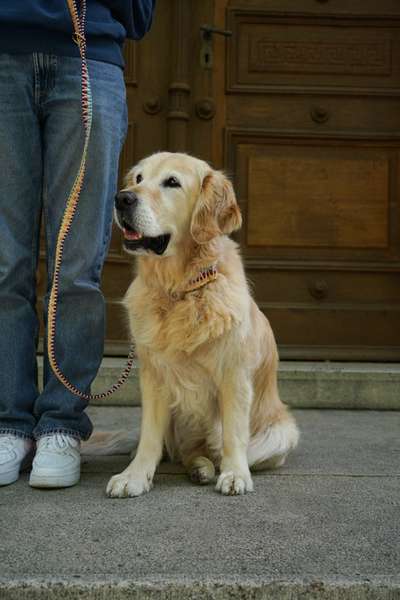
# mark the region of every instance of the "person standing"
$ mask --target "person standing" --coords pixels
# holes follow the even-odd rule
[[[47,275],[47,292],[45,298],[45,325],[47,334],[47,309],[53,273],[56,241],[66,202],[80,164],[84,138],[81,116],[81,61],[78,47],[73,40],[73,27],[67,0],[3,0],[0,4],[0,389],[0,486],[17,481],[20,472],[34,457],[29,485],[40,487],[65,487],[77,484],[80,477],[80,441],[88,439],[93,427],[85,411],[87,403],[67,390],[51,371],[45,347],[43,392],[38,392],[36,355],[39,327],[36,311],[36,272],[38,263],[40,224],[44,215]],[[127,131],[127,112],[122,49],[125,38],[141,39],[150,28],[156,0],[86,0],[86,30],[88,66],[93,102],[93,117],[85,178],[77,211],[64,250],[57,315],[56,356],[62,371],[78,388],[87,393],[100,365],[103,353],[105,324],[105,303],[100,287],[101,272],[110,241],[114,198],[116,190],[119,154]],[[75,0],[78,11],[82,10],[83,1]]]

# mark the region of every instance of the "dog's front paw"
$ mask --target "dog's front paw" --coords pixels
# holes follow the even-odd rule
[[[217,481],[216,488],[217,491],[224,495],[242,495],[248,492],[252,492],[254,488],[250,473],[240,473],[232,471],[223,471],[220,475]]]
[[[115,498],[136,497],[148,491],[152,488],[152,479],[145,474],[129,473],[129,471],[123,471],[123,472],[112,477],[109,482],[106,489],[106,494],[110,497]]]

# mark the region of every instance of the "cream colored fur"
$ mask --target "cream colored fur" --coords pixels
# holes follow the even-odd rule
[[[277,386],[278,355],[273,333],[268,321],[257,307],[250,294],[237,244],[226,235],[241,226],[241,217],[232,186],[223,173],[212,170],[205,162],[184,154],[157,153],[142,161],[128,174],[126,188],[136,193],[139,199],[138,211],[146,215],[146,225],[153,231],[173,234],[166,252],[163,256],[143,252],[137,259],[137,274],[128,290],[124,301],[139,359],[143,411],[140,441],[135,458],[123,472],[112,477],[107,487],[107,495],[114,497],[137,496],[151,489],[155,471],[165,446],[172,460],[182,461],[193,481],[206,484],[214,478],[215,470],[220,470],[215,489],[224,494],[242,494],[253,490],[250,468],[279,467],[298,442],[298,431],[293,418],[279,397]],[[197,276],[200,270],[217,263],[218,279],[196,291],[185,293],[188,282]],[[182,188],[163,188],[161,183],[170,174],[179,179]],[[143,181],[135,183],[140,172]]]

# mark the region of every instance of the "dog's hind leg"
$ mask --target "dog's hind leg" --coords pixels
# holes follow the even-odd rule
[[[192,482],[201,485],[207,484],[214,480],[215,476],[215,468],[213,463],[207,456],[207,450],[204,444],[200,444],[182,457],[182,461]]]
[[[186,420],[182,420],[178,425],[175,437],[180,460],[185,468],[191,481],[196,484],[203,485],[210,483],[215,478],[215,466],[211,460],[204,435],[204,431],[199,431],[200,424],[196,423],[197,427],[194,427],[194,423],[191,423]]]
[[[201,485],[207,484],[214,480],[215,472],[214,457],[208,444],[208,433],[216,419],[217,409],[215,398],[211,390],[206,385],[193,389],[180,389],[179,402],[174,411],[171,421],[172,427],[170,431],[169,444],[176,459],[183,464],[190,479],[194,483]]]

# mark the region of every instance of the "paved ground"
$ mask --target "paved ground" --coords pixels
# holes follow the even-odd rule
[[[278,599],[316,598],[352,599],[400,599],[400,412],[298,410],[297,415],[302,431],[301,445],[282,470],[255,475],[255,493],[242,497],[222,497],[210,486],[200,488],[189,483],[180,468],[162,465],[154,488],[149,494],[136,499],[112,500],[105,497],[104,489],[109,476],[126,466],[128,456],[85,459],[81,485],[67,490],[45,491],[29,489],[25,475],[17,484],[0,489],[0,599],[34,600],[66,598],[111,599],[146,598],[219,599],[225,598]],[[119,427],[138,422],[138,408],[103,409],[94,407],[91,412],[99,427]]]

